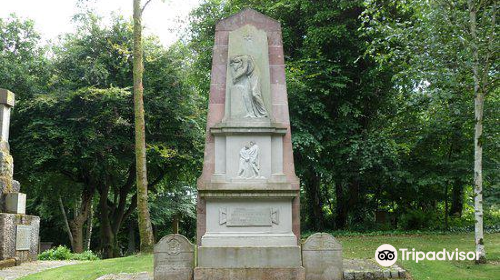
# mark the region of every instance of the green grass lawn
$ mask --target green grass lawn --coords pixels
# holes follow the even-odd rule
[[[457,247],[459,251],[474,251],[473,233],[462,234],[432,235],[431,234],[419,235],[367,236],[342,236],[338,238],[343,245],[344,258],[374,258],[375,251],[378,246],[382,244],[390,244],[397,248],[408,248],[410,251],[413,247],[418,251],[428,252],[429,251],[441,251],[445,249],[448,251],[454,251]],[[419,261],[419,264],[412,261],[398,261],[398,264],[408,270],[414,280],[425,280],[429,279],[436,280],[464,280],[469,279],[500,280],[500,233],[494,234],[485,234],[485,241],[488,263],[484,265],[476,265],[471,261]]]
[[[91,261],[79,264],[56,268],[45,271],[20,278],[19,280],[93,280],[99,277],[107,274],[128,273],[142,272],[144,271],[153,272],[153,255],[137,255],[127,257],[96,261]]]
[[[375,250],[379,245],[387,243],[399,248],[414,248],[419,251],[439,251],[445,249],[453,251],[457,248],[461,251],[474,251],[473,234],[461,234],[435,235],[431,234],[413,235],[390,235],[368,236],[342,236],[338,238],[344,246],[344,258],[373,258]],[[500,233],[485,235],[485,244],[487,252],[488,264],[479,266],[470,261],[422,261],[418,263],[411,261],[398,262],[410,272],[414,280],[464,280],[469,279],[500,280]],[[114,273],[129,273],[147,271],[153,271],[153,259],[151,255],[142,255],[114,259],[90,262],[53,269],[21,278],[19,280],[93,280],[102,275]]]

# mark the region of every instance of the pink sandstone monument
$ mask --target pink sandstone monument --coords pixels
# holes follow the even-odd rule
[[[198,181],[197,230],[197,265],[194,271],[194,280],[216,279],[255,280],[265,279],[305,280],[300,244],[300,221],[299,180],[295,173],[292,148],[281,28],[280,23],[251,9],[246,10],[222,20],[216,25],[215,42],[213,53],[203,172]]]

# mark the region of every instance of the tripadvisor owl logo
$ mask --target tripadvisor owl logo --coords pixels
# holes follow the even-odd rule
[[[389,244],[384,244],[380,246],[376,249],[375,255],[375,259],[379,265],[387,267],[393,265],[397,260],[397,252],[396,248]]]
[[[479,252],[467,252],[461,251],[457,248],[454,250],[450,250],[444,249],[440,251],[430,251],[426,252],[422,251],[419,251],[414,248],[410,250],[406,248],[400,248],[400,258],[403,262],[408,260],[417,262],[425,260],[436,261],[446,261],[446,260],[450,261],[479,260]],[[388,267],[395,264],[398,259],[398,250],[390,244],[384,244],[379,246],[375,252],[375,258],[376,262],[382,266]]]

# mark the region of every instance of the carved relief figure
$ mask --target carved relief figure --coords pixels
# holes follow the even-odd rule
[[[230,58],[230,68],[232,73],[233,83],[232,91],[237,91],[238,95],[242,96],[243,106],[246,112],[245,118],[252,118],[269,117],[265,107],[261,91],[260,77],[253,58],[249,55],[238,55]]]
[[[239,157],[240,157],[239,166],[238,177],[243,178],[262,178],[260,175],[259,146],[255,142],[251,141],[248,145],[246,145],[240,150]]]

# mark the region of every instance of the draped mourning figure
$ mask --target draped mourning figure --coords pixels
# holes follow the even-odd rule
[[[232,72],[232,76],[233,84],[232,91],[237,91],[237,95],[241,95],[244,107],[246,113],[244,117],[247,118],[257,118],[268,117],[268,113],[265,107],[262,95],[260,77],[253,58],[249,55],[238,55],[230,58],[230,68]]]
[[[252,141],[246,145],[240,150],[239,157],[240,157],[239,166],[238,177],[243,178],[260,178],[259,148],[257,144]]]

